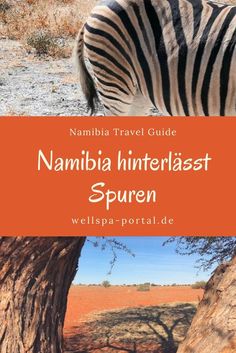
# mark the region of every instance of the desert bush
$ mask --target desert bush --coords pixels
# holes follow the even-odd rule
[[[57,0],[58,3],[67,4],[71,4],[75,1],[73,0]]]
[[[24,0],[20,1],[6,0],[0,0],[0,14],[2,9],[5,13],[4,21],[5,25],[0,28],[0,34],[8,37],[12,39],[24,39],[34,30],[48,30],[56,38],[62,37],[65,38],[74,38],[93,7],[96,3],[96,0],[87,1],[81,0]]]
[[[29,36],[26,41],[27,41],[27,44],[36,50],[36,52],[38,55],[49,54],[56,45],[55,39],[54,39],[50,33],[50,32],[43,30],[37,30],[32,33]]]
[[[1,34],[1,30],[2,26],[6,25],[6,20],[7,12],[11,7],[11,6],[8,2],[4,0],[0,0],[0,24],[1,22],[0,31]]]
[[[66,38],[74,38],[87,17],[98,0],[92,0],[88,1],[80,0],[23,0],[19,1],[13,0],[0,0],[0,19],[4,20],[4,26],[0,26],[0,35],[6,36],[12,39],[25,39],[25,36],[29,37],[29,32],[33,30],[49,30],[55,38],[61,37]],[[236,0],[221,0],[221,2],[236,4]]]
[[[58,58],[71,56],[70,55],[70,48],[69,48],[61,41],[53,37],[53,36],[49,31],[43,30],[36,30],[29,34],[25,41],[27,50],[30,51],[32,47],[35,51],[35,54],[40,55],[47,55]]]
[[[107,280],[106,280],[102,282],[102,286],[106,288],[110,287],[111,285],[109,281]]]
[[[10,39],[19,40],[27,47],[32,44],[37,53],[41,53],[48,54],[52,56],[62,57],[67,57],[71,56],[72,42],[92,8],[95,4],[96,0],[87,1],[81,0],[24,0],[20,1],[8,0],[0,0],[0,36],[6,37]],[[64,38],[64,44],[61,46],[57,41]],[[50,34],[50,38],[43,33]]]
[[[137,287],[137,291],[140,291],[145,292],[146,291],[150,291],[150,284],[148,283],[143,283],[145,284],[141,284]]]
[[[205,289],[206,285],[206,282],[204,281],[198,281],[194,283],[194,285],[193,283],[191,287],[194,289]]]
[[[0,0],[0,13],[4,13],[8,10],[9,10],[11,6],[8,2],[4,0]]]

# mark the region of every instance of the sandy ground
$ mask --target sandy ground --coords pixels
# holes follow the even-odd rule
[[[7,39],[0,39],[0,116],[7,115],[49,116],[53,115],[60,116],[85,116],[89,115],[84,97],[81,91],[74,65],[72,59],[63,59],[57,60],[47,57],[40,58],[28,53],[20,42]],[[104,115],[101,104],[96,115]],[[160,115],[154,108],[151,115]]]
[[[106,288],[99,286],[72,286],[69,293],[66,318],[65,324],[65,328],[68,329],[72,326],[87,319],[89,315],[99,311],[133,307],[137,307],[163,304],[177,302],[198,302],[201,298],[203,294],[203,290],[199,289],[193,289],[189,286],[151,287],[151,290],[146,292],[137,291],[137,288],[132,286],[128,287],[113,286]]]
[[[97,287],[92,287],[72,286],[69,295],[65,326],[64,330],[66,347],[66,353],[128,352],[133,353],[175,353],[179,344],[185,336],[194,315],[198,301],[202,298],[203,290],[195,290],[190,287],[152,287],[150,291],[146,292],[139,292],[136,287],[123,287],[113,286],[109,288]]]
[[[71,116],[78,115],[87,115],[86,103],[81,92],[71,59],[66,59],[54,60],[50,58],[38,58],[31,54],[28,54],[19,42],[6,39],[0,39],[0,115],[32,115],[34,116],[43,115],[47,116],[52,115],[67,115]]]

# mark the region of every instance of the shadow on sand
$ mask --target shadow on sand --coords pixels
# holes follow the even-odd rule
[[[169,305],[145,307],[132,308],[116,310],[94,314],[92,318],[87,322],[73,328],[71,335],[66,338],[65,343],[66,353],[90,353],[94,352],[129,353],[176,353],[179,344],[185,336],[196,310],[196,306],[192,304],[179,304],[175,305]]]

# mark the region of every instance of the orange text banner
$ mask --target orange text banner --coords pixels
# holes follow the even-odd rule
[[[27,236],[104,235],[188,235],[225,236],[236,235],[235,201],[236,197],[236,156],[236,118],[177,118],[131,117],[127,118],[109,117],[1,117],[0,122],[1,203],[0,236],[10,236],[23,235]]]

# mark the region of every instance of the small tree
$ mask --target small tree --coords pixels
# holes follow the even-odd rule
[[[141,284],[137,287],[137,291],[142,291],[142,292],[146,291],[150,291],[150,283],[149,283],[145,282],[147,283]]]
[[[193,283],[191,287],[194,289],[205,289],[206,285],[206,282],[204,281],[198,281],[194,283],[194,285]]]
[[[108,280],[104,280],[102,283],[102,286],[106,288],[110,287],[111,285],[109,281]]]

